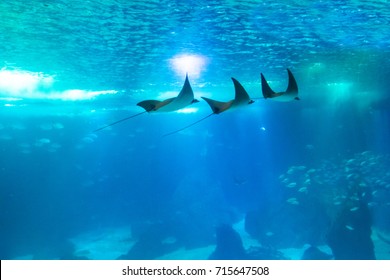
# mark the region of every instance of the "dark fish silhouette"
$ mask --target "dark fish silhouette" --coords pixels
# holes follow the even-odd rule
[[[95,130],[92,132],[96,132],[116,124],[148,112],[170,112],[178,110],[183,108],[189,105],[200,101],[194,99],[194,94],[188,79],[188,75],[187,75],[183,86],[180,92],[177,97],[170,98],[162,101],[156,100],[145,100],[136,104],[146,110],[145,111],[125,118],[112,123]]]
[[[298,96],[298,87],[295,79],[293,75],[289,69],[287,69],[288,75],[288,86],[285,92],[274,92],[270,87],[267,82],[262,73],[261,72],[262,92],[265,99],[270,98],[272,98],[277,101],[285,102],[295,100],[300,100]]]
[[[234,84],[235,90],[235,99],[225,102],[215,100],[208,98],[202,97],[209,105],[213,112],[209,115],[193,123],[178,130],[168,133],[162,136],[165,137],[171,135],[184,130],[202,121],[215,114],[219,114],[225,111],[253,103],[253,102],[244,88],[235,78],[231,78]]]

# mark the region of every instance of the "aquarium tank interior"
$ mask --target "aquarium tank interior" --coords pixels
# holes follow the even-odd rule
[[[390,259],[390,3],[386,0],[196,0],[87,0],[1,0],[0,7],[0,259],[89,260],[227,260],[287,260],[291,259],[352,260]]]

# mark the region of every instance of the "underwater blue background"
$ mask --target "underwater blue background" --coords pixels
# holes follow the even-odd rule
[[[389,87],[390,65],[390,7],[388,1],[297,1],[134,1],[116,0],[94,1],[4,1],[0,2],[0,238],[0,258],[69,259],[163,258],[207,259],[214,249],[216,242],[216,229],[221,225],[235,225],[247,250],[251,247],[281,249],[327,245],[327,232],[345,206],[353,213],[360,207],[354,204],[364,199],[372,218],[372,237],[377,258],[390,259],[390,218],[390,110]],[[94,133],[97,128],[142,111],[136,104],[145,99],[162,99],[179,94],[187,71],[196,99],[202,96],[225,101],[234,98],[234,88],[230,78],[236,77],[255,101],[252,105],[215,115],[192,127],[167,137],[162,136],[207,116],[212,111],[204,101],[188,106],[193,110],[182,112],[145,114]],[[260,72],[277,92],[287,88],[287,68],[293,72],[298,84],[300,100],[284,103],[262,98]],[[202,63],[191,61],[179,69],[174,65],[175,57],[197,57]],[[346,231],[356,231],[355,224],[345,223]],[[275,252],[263,258],[277,258]],[[285,252],[284,258],[296,258]]]

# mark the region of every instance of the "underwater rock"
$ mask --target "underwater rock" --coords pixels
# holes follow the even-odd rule
[[[257,238],[264,232],[270,232],[268,227],[268,223],[264,221],[268,220],[269,216],[266,209],[261,209],[263,210],[255,211],[248,211],[245,217],[245,231],[252,236],[252,237]]]
[[[222,225],[217,228],[216,233],[216,243],[217,245],[215,250],[209,257],[210,260],[234,260],[247,259],[248,257],[245,251],[240,235],[229,225]]]
[[[371,236],[371,226],[372,222],[371,217],[367,203],[362,200],[356,202],[360,205],[355,211],[351,211],[351,206],[346,205],[335,220],[328,233],[327,241],[329,246],[332,250],[335,260],[372,260],[376,259],[374,249],[374,245]]]
[[[385,154],[377,154],[371,151],[364,151],[347,158],[342,158],[335,160],[323,160],[316,166],[308,166],[305,168],[299,168],[296,166],[292,166],[287,169],[285,173],[280,175],[279,178],[282,188],[284,206],[290,206],[287,211],[298,211],[294,215],[296,221],[298,215],[304,214],[307,217],[302,220],[295,223],[298,224],[305,220],[320,221],[310,216],[315,210],[324,222],[318,234],[322,237],[329,230],[327,225],[324,230],[324,223],[331,223],[339,216],[341,211],[346,207],[346,211],[360,213],[359,201],[364,200],[371,210],[374,216],[372,217],[375,227],[384,230],[390,228],[389,218],[387,214],[390,208],[390,184],[390,156]],[[273,216],[271,220],[279,220],[280,227],[293,227],[294,224],[290,224],[282,216]],[[300,227],[291,228],[297,236],[307,235],[304,229],[307,224],[307,222]],[[343,229],[348,232],[357,230],[356,225],[349,223],[343,224]],[[277,234],[282,230],[272,229]],[[317,243],[306,241],[306,243],[315,245]],[[290,215],[285,214],[286,217]]]
[[[158,223],[150,225],[143,234],[141,234],[138,240],[130,250],[127,254],[122,255],[117,259],[126,260],[149,260],[154,259],[168,253],[172,252],[180,247],[180,244],[177,243],[175,238],[173,237],[171,228],[169,225],[161,223]]]
[[[301,258],[303,260],[328,260],[333,259],[333,256],[326,253],[320,250],[316,247],[315,246],[311,246],[305,250]]]
[[[220,226],[216,229],[217,245],[215,250],[209,257],[210,260],[257,260],[270,259],[275,260],[286,259],[282,253],[270,247],[250,247],[247,251],[243,246],[242,240],[239,234],[229,225],[224,224]]]
[[[292,204],[282,201],[280,207],[276,209],[266,209],[262,208],[256,211],[251,211],[246,214],[245,221],[245,230],[253,238],[257,240],[264,246],[272,248],[299,248],[306,244],[318,245],[325,243],[324,234],[328,227],[329,221],[326,215],[326,210],[323,205],[318,203],[308,204]]]
[[[218,183],[211,185],[201,181],[195,173],[185,178],[175,190],[171,199],[171,207],[175,210],[174,214],[167,217],[170,221],[175,232],[180,239],[186,249],[191,249],[208,246],[214,243],[215,237],[215,226],[221,224],[233,224],[238,220],[239,216],[234,209],[232,210],[227,201],[221,184]],[[193,188],[194,184],[198,187]]]

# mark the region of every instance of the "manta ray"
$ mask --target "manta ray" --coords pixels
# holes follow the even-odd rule
[[[248,94],[241,84],[234,78],[232,78],[233,84],[234,82],[235,92],[235,98],[232,100],[225,102],[218,101],[208,98],[204,97],[200,97],[203,99],[208,103],[213,112],[213,114],[219,114],[227,110],[231,109],[245,105],[254,103],[254,101],[250,99],[249,95]]]
[[[242,85],[234,78],[232,78],[235,90],[235,98],[232,100],[224,102],[211,99],[210,98],[200,97],[205,100],[211,108],[212,112],[211,114],[197,121],[178,130],[168,133],[162,136],[165,137],[171,135],[184,130],[204,120],[213,115],[221,113],[231,109],[235,109],[235,108],[254,103],[254,101],[250,98],[248,94]]]
[[[169,112],[176,111],[194,103],[200,102],[194,98],[194,94],[188,79],[188,74],[186,74],[185,82],[180,92],[177,97],[169,98],[165,100],[161,101],[157,100],[145,100],[138,103],[136,105],[142,107],[145,111],[125,118],[112,123],[95,130],[93,132],[99,131],[108,127],[148,112]]]
[[[293,75],[289,69],[287,69],[288,75],[288,86],[285,92],[274,92],[270,87],[265,78],[263,74],[261,72],[262,92],[265,99],[270,98],[272,98],[277,101],[285,102],[295,100],[300,100],[298,96],[298,87],[295,79]]]
[[[144,108],[146,112],[169,112],[176,111],[194,103],[199,102],[198,100],[194,99],[194,94],[188,79],[188,75],[187,73],[183,87],[178,96],[161,101],[157,100],[147,100],[137,103],[137,106]]]

